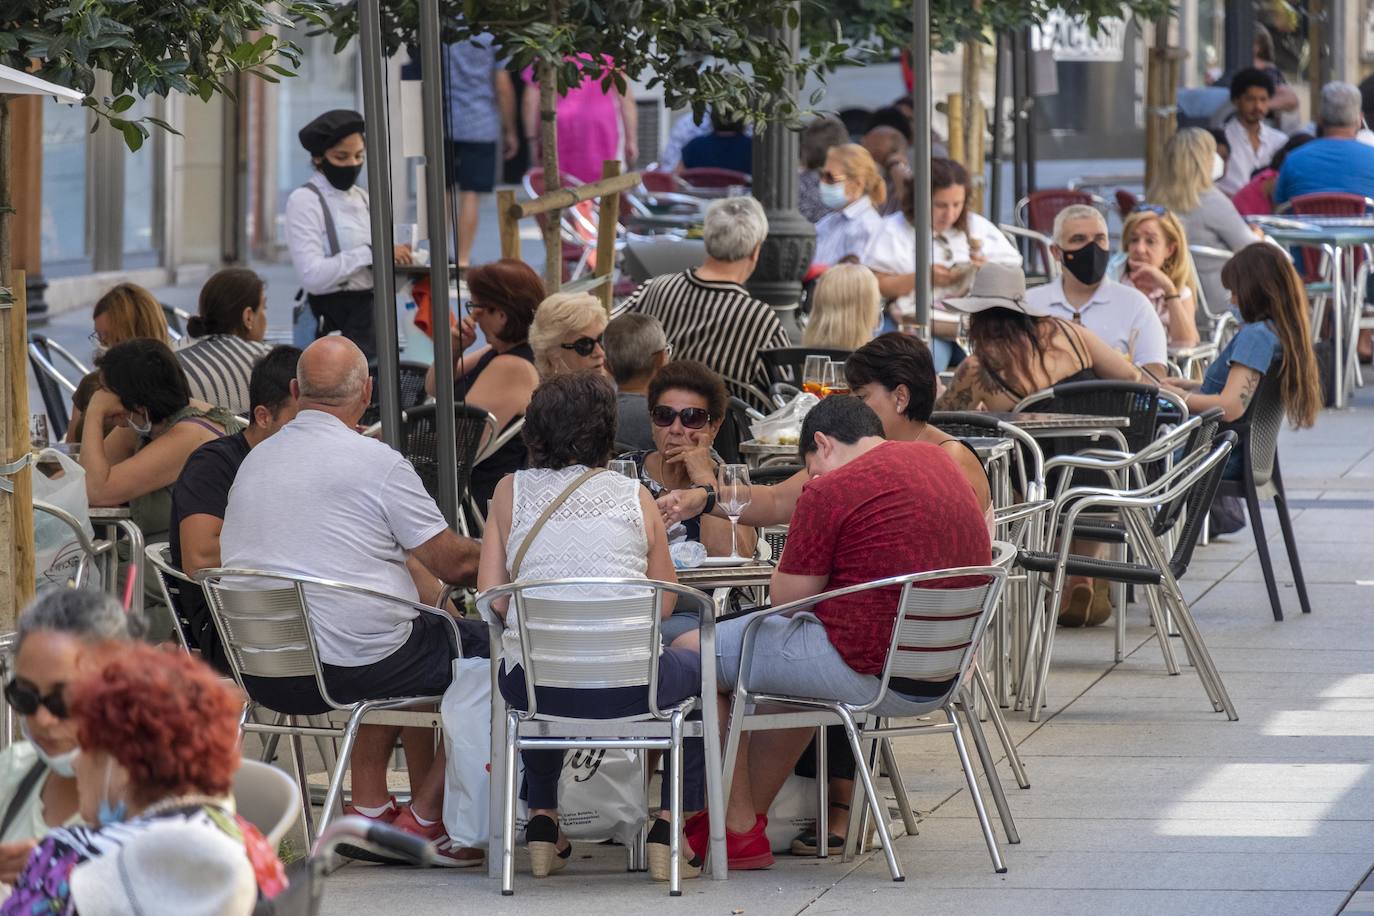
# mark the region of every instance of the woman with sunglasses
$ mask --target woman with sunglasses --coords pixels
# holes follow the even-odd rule
[[[1150,299],[1165,328],[1170,346],[1189,347],[1196,345],[1200,339],[1195,314],[1198,303],[1198,283],[1188,251],[1187,233],[1181,223],[1167,208],[1149,203],[1139,205],[1124,221],[1121,234],[1122,254],[1116,267],[1119,282],[1137,289]]]
[[[4,687],[5,699],[18,716],[24,739],[0,752],[0,882],[12,884],[40,838],[53,828],[80,822],[74,764],[77,751],[76,728],[67,711],[63,690],[77,678],[78,657],[88,645],[111,640],[128,641],[143,635],[143,618],[136,612],[126,613],[112,598],[98,591],[51,588],[43,591],[19,616],[14,676]]]
[[[669,362],[653,376],[648,389],[648,403],[654,449],[628,453],[622,457],[636,462],[642,482],[655,497],[665,492],[701,485],[714,486],[721,460],[712,447],[728,408],[729,398],[721,377],[698,361],[683,360]],[[708,556],[728,556],[731,548],[730,524],[726,519],[707,515],[685,520],[683,526],[687,539],[699,542],[706,548]],[[741,525],[738,531],[740,555],[752,555],[756,538],[754,529]],[[665,640],[677,634],[665,624]]]
[[[529,337],[531,326],[546,290],[541,279],[525,262],[514,259],[503,259],[470,269],[465,276],[469,298],[464,304],[465,315],[451,331],[454,372],[455,399],[485,409],[495,417],[497,429],[504,430],[515,418],[522,416],[539,381]],[[501,477],[525,466],[526,450],[522,437],[517,436],[474,468],[469,486],[482,512]],[[435,394],[435,374],[432,366],[425,378],[425,392]],[[487,344],[470,351],[479,328]]]
[[[547,298],[540,305],[528,333],[536,367],[542,379],[561,373],[591,370],[607,375],[603,337],[609,318],[598,298],[586,293],[557,293]]]

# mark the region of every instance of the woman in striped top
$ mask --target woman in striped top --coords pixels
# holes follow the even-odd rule
[[[225,409],[236,415],[246,414],[250,408],[248,386],[253,364],[271,349],[264,339],[267,323],[264,281],[252,270],[229,267],[212,275],[201,290],[198,313],[189,320],[186,331],[196,341],[176,353],[189,383],[191,397]]]

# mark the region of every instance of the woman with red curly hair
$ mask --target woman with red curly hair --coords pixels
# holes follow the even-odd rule
[[[232,812],[228,800],[240,759],[238,733],[241,699],[206,664],[186,654],[141,644],[120,646],[97,654],[67,692],[67,707],[76,727],[80,752],[75,765],[80,815],[91,827],[58,828],[50,833],[35,849],[0,914],[74,914],[70,877],[87,862],[117,851],[154,824],[172,822],[221,833],[243,844],[263,896],[272,897],[285,886],[281,862],[259,832]]]

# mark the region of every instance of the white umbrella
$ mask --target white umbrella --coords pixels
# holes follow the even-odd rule
[[[35,76],[7,66],[0,65],[0,95],[46,95],[67,103],[78,103],[84,98],[84,93],[43,80]]]

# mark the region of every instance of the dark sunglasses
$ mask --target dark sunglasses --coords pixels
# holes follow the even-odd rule
[[[689,429],[700,429],[706,426],[711,418],[709,412],[702,408],[687,408],[679,411],[665,405],[659,405],[652,408],[650,415],[652,421],[656,426],[664,428],[670,427],[674,421],[680,418],[683,426]]]
[[[1134,208],[1133,212],[1140,213],[1150,213],[1162,217],[1168,214],[1168,210],[1165,206],[1147,203],[1140,203]]]
[[[579,356],[586,357],[590,357],[597,347],[602,345],[604,334],[596,337],[582,337],[569,344],[568,343],[560,344],[561,349],[571,350],[575,351]]]
[[[69,715],[65,702],[62,684],[56,687],[46,695],[41,695],[33,684],[23,679],[15,678],[4,686],[4,697],[11,707],[23,716],[33,716],[40,706],[46,708],[55,718],[64,719]]]

